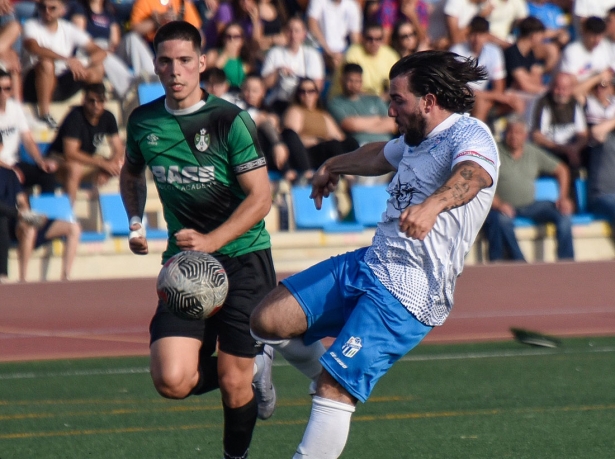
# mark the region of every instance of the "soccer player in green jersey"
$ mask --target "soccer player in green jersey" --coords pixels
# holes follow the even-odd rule
[[[271,380],[272,351],[252,338],[249,331],[249,317],[254,307],[275,285],[276,279],[271,256],[270,241],[263,219],[270,209],[271,195],[265,160],[258,144],[255,127],[249,115],[234,105],[207,93],[199,85],[199,74],[205,70],[205,57],[200,53],[201,38],[197,29],[185,21],[175,21],[162,26],[154,39],[155,69],[165,89],[165,96],[135,109],[128,120],[126,160],[120,178],[121,193],[131,225],[130,248],[136,254],[146,254],[148,250],[146,235],[141,223],[146,199],[145,167],[151,170],[162,203],[169,236],[163,262],[181,250],[193,250],[211,253],[221,261],[229,277],[229,293],[224,305],[216,315],[204,321],[180,319],[159,304],[151,323],[151,373],[156,390],[164,397],[178,399],[220,388],[224,411],[224,458],[246,458],[257,416],[264,420],[272,415],[275,404],[275,392]]]

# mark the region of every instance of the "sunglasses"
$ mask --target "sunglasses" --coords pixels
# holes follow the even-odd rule
[[[0,86],[0,90],[4,92],[8,92],[7,93],[11,92],[12,88],[11,86]]]
[[[57,10],[58,8],[58,6],[52,5],[47,5],[40,3],[37,5],[37,9],[41,10],[42,11],[48,11],[53,12]]]
[[[411,38],[416,36],[416,33],[414,32],[411,33],[398,36],[400,40],[403,40]]]
[[[86,102],[90,104],[100,104],[100,105],[104,104],[105,101],[100,99],[92,98],[86,98]]]
[[[304,95],[307,94],[314,94],[318,92],[316,89],[306,89],[302,88],[298,90],[298,94]]]
[[[373,36],[366,36],[365,39],[366,41],[371,42],[377,42],[382,40],[383,38],[383,36],[377,36],[379,37]]]
[[[234,40],[243,39],[243,36],[240,34],[226,34],[225,37],[226,39],[230,39]]]

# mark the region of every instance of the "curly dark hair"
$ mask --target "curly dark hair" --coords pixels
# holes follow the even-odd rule
[[[451,112],[458,113],[470,112],[474,104],[474,94],[468,83],[474,81],[487,80],[487,72],[483,66],[479,66],[477,60],[464,58],[452,52],[440,51],[422,51],[402,58],[391,68],[389,76],[391,80],[399,76],[408,76],[409,91],[419,97],[432,93],[436,98],[438,105]]]

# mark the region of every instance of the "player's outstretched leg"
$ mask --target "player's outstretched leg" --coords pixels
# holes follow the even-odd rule
[[[262,354],[257,355],[255,360],[257,370],[252,383],[258,405],[258,418],[264,420],[271,417],[275,409],[276,399],[276,393],[272,378],[272,369],[274,354],[274,349],[269,345],[265,345]]]
[[[331,377],[327,371],[323,371],[318,383],[317,395],[313,397],[310,418],[302,440],[297,449],[293,459],[315,458],[329,458],[334,459],[340,456],[345,446],[348,437],[352,415],[355,410],[356,400]]]

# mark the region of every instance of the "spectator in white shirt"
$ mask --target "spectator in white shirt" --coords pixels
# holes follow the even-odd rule
[[[475,16],[470,23],[467,41],[453,46],[450,51],[465,57],[478,59],[479,65],[484,66],[488,75],[488,80],[470,83],[475,95],[475,104],[472,112],[472,116],[486,122],[491,110],[495,108],[498,116],[514,111],[521,114],[525,105],[521,98],[511,92],[505,93],[506,81],[506,71],[503,53],[500,47],[489,42],[489,22],[483,17]]]
[[[324,64],[322,56],[319,51],[304,43],[307,35],[306,25],[300,17],[292,17],[284,28],[289,43],[285,46],[275,46],[268,51],[264,60],[261,72],[266,87],[270,92],[265,102],[276,112],[281,115],[288,106],[300,78],[311,78],[322,91],[324,79]]]
[[[584,98],[595,85],[605,79],[609,79],[613,73],[610,67],[611,50],[608,43],[605,39],[606,22],[598,17],[589,17],[583,24],[581,38],[567,46],[563,52],[560,70],[576,77],[574,92],[577,97]]]
[[[335,69],[341,64],[344,52],[349,43],[359,43],[361,39],[362,23],[362,14],[358,3],[354,0],[310,0],[307,10],[308,24],[309,31],[322,49],[325,57],[325,62],[328,68]]]
[[[84,83],[102,83],[104,74],[103,62],[107,53],[94,43],[89,34],[62,18],[66,13],[65,0],[40,0],[37,6],[39,17],[25,22],[23,34],[23,44],[28,60],[24,85],[24,101],[38,103],[38,118],[54,130],[59,126],[49,113],[51,100],[64,100],[75,94]],[[87,63],[74,56],[74,51],[80,47],[87,55]]]

